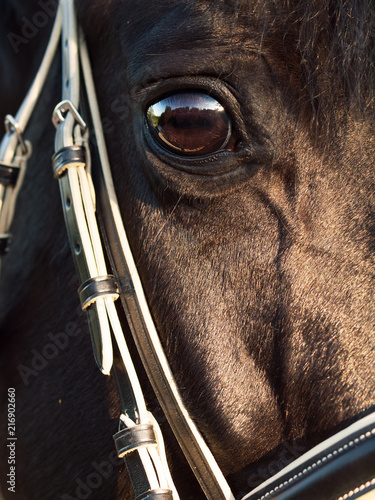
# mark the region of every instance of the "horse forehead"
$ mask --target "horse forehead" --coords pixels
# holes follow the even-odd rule
[[[137,87],[140,82],[185,74],[197,74],[202,72],[206,74],[231,73],[234,65],[245,57],[251,59],[260,52],[261,36],[258,17],[250,14],[253,9],[250,2],[246,2],[248,15],[241,17],[235,3],[222,0],[211,2],[204,0],[178,0],[163,2],[152,0],[147,4],[147,10],[139,1],[121,2],[114,0],[108,1],[98,9],[98,2],[87,3],[87,0],[79,0],[78,4],[80,16],[90,44],[100,51],[106,45],[110,55],[106,63],[109,69],[111,61],[118,60],[126,74],[129,84],[128,89]]]
[[[233,0],[218,0],[214,2],[206,0],[173,0],[167,1],[153,0],[147,1],[147,9],[144,9],[144,4],[136,0],[124,2],[117,0],[107,0],[103,2],[84,0],[77,0],[77,7],[79,15],[85,24],[97,30],[110,28],[115,26],[126,31],[134,36],[146,37],[153,29],[166,36],[178,36],[182,30],[185,34],[185,41],[189,41],[186,37],[186,33],[193,32],[199,30],[199,37],[201,41],[211,32],[216,30],[216,34],[222,35],[233,32],[232,18],[238,29],[238,17],[241,12],[246,14],[246,23],[256,11],[258,2],[251,0],[240,2]]]

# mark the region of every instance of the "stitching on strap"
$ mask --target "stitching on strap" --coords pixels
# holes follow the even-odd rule
[[[338,500],[346,500],[350,498],[354,495],[361,492],[366,493],[366,491],[365,490],[375,485],[375,478],[374,478],[370,481],[368,481],[360,486],[339,497]]]
[[[365,441],[375,436],[375,427],[372,430],[365,433],[334,450],[307,467],[297,474],[290,478],[286,481],[274,487],[271,491],[267,492],[263,495],[261,497],[257,497],[257,500],[263,500],[267,498],[271,495],[275,493],[282,488],[285,488],[312,471],[314,469],[320,466],[328,460],[330,460],[334,457],[340,455],[361,442]],[[339,498],[338,500],[345,500],[351,497],[343,495],[345,496]],[[352,497],[354,493],[350,492]],[[370,482],[375,481],[375,478]]]

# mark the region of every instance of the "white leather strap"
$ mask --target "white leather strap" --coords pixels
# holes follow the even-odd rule
[[[87,174],[85,168],[85,163],[73,161],[64,165],[64,169],[59,177],[60,190],[63,203],[63,209],[73,252],[82,283],[88,280],[107,275],[107,270],[101,244],[95,216],[95,201],[92,196],[91,179]],[[55,150],[58,154],[62,149],[82,145],[86,126],[78,111],[79,105],[80,79],[79,74],[79,52],[76,19],[73,0],[61,0],[62,12],[62,53],[63,67],[62,90],[62,100],[55,108],[53,115],[53,122],[57,128],[55,140]],[[92,335],[99,338],[93,341],[94,351],[96,346],[96,358],[103,373],[109,375],[113,361],[112,343],[105,298],[99,296],[91,310]]]
[[[91,282],[108,275],[95,214],[95,198],[90,174],[80,160],[65,164],[61,170],[57,169],[64,212],[73,252],[82,283]],[[76,17],[73,0],[61,0],[63,21],[62,38],[63,64],[63,75],[62,102],[55,108],[53,121],[57,129],[55,143],[55,149],[57,156],[62,149],[85,145],[85,124],[79,113],[79,60],[80,48],[77,37]],[[109,374],[113,360],[111,332],[116,340],[127,375],[130,381],[137,408],[138,424],[151,424],[156,430],[156,435],[161,436],[157,422],[150,418],[138,379],[124,336],[113,300],[114,294],[110,293],[105,297],[98,295],[90,305],[84,304],[89,313],[89,320],[95,325],[100,325],[97,330],[102,350],[99,356],[103,373]],[[155,448],[138,449],[139,456],[150,485],[150,489],[167,488],[175,493],[173,497],[177,500],[178,496],[169,472],[162,443]],[[136,424],[124,415],[122,421],[128,427]]]
[[[22,185],[27,165],[27,161],[33,151],[30,143],[22,140],[22,135],[25,131],[43,88],[59,43],[61,35],[61,8],[59,7],[57,11],[56,16],[50,37],[44,57],[32,84],[17,113],[14,118],[7,116],[5,120],[6,126],[6,133],[3,138],[0,145],[0,161],[12,166],[20,169],[20,173],[18,177],[16,185],[8,185],[0,184],[0,236],[10,236],[11,227],[19,191]]]

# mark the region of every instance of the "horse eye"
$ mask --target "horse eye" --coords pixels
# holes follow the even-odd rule
[[[206,94],[197,92],[182,92],[173,94],[152,104],[147,111],[147,121],[152,134],[159,144],[172,153],[185,156],[198,156],[210,154],[223,150],[233,150],[235,145],[233,139],[231,121],[223,106],[214,98]]]

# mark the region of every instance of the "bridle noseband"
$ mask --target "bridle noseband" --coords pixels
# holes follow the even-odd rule
[[[42,90],[53,59],[61,39],[63,67],[63,81],[62,100],[53,111],[53,122],[56,128],[55,151],[52,162],[54,175],[59,183],[63,210],[71,247],[80,281],[79,293],[82,308],[87,314],[95,359],[103,374],[114,374],[122,410],[119,420],[119,430],[114,436],[118,456],[124,458],[137,499],[174,500],[179,498],[170,473],[165,454],[163,439],[158,423],[148,410],[126,342],[114,302],[120,298],[136,345],[151,384],[178,442],[198,480],[207,498],[214,500],[235,500],[232,492],[219,467],[184,405],[159,339],[143,290],[126,234],[113,184],[87,48],[83,35],[77,26],[73,0],[61,0],[47,49],[40,68],[31,88],[15,118],[8,116],[6,120],[6,133],[0,147],[0,255],[6,253],[10,239],[10,229],[17,197],[32,148],[22,137]],[[354,441],[365,430],[371,434],[366,444],[375,439],[375,417],[370,415],[339,435],[337,440],[323,443],[284,471],[284,475],[278,475],[246,496],[250,500],[269,498],[289,498],[290,487],[309,476],[306,472],[319,454],[328,456],[325,450],[349,439]],[[80,115],[81,73],[89,111],[89,119],[92,123],[97,142],[100,161],[96,191],[91,178],[87,121]],[[120,357],[113,356],[112,340],[116,342]],[[113,274],[108,274],[105,255],[110,260]],[[296,479],[288,481],[291,474]],[[281,490],[284,496],[278,496]]]

